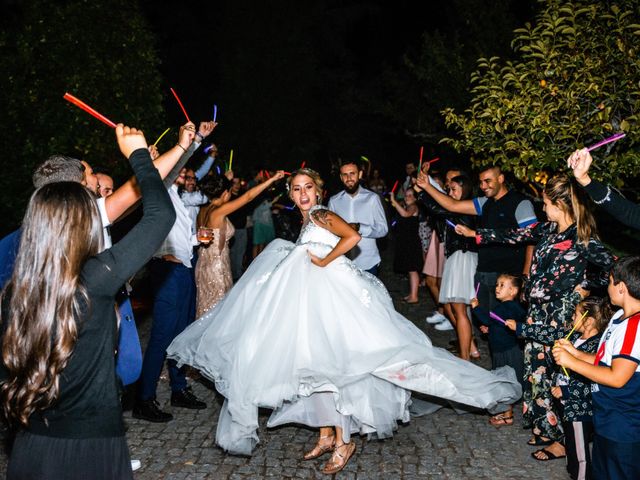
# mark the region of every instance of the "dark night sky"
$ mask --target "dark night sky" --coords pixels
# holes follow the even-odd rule
[[[405,53],[419,48],[423,32],[437,30],[446,35],[456,31],[468,32],[473,12],[461,11],[468,4],[480,8],[488,2],[428,2],[371,0],[353,1],[324,0],[311,2],[283,0],[262,3],[244,0],[222,0],[197,4],[188,8],[178,2],[142,0],[143,8],[157,37],[162,72],[168,87],[175,86],[195,118],[207,118],[213,103],[218,103],[220,125],[216,135],[223,152],[229,148],[254,156],[265,156],[257,161],[271,166],[274,157],[288,156],[288,162],[331,157],[366,154],[395,171],[403,165],[394,156],[413,155],[417,147],[416,141],[408,138],[402,130],[377,114],[370,114],[364,109],[346,117],[340,109],[345,103],[344,90],[353,90],[345,98],[355,101],[352,109],[358,110],[357,96],[367,94],[385,66],[399,66]],[[512,1],[507,3],[517,26],[532,17],[534,1]],[[181,116],[172,98],[166,96],[165,107],[171,118],[180,121]],[[510,35],[493,43],[503,46],[501,52],[485,52],[489,55],[508,53]],[[317,137],[315,133],[329,123],[333,127]],[[276,145],[291,144],[290,150],[285,153]],[[266,135],[271,142],[262,142]],[[264,123],[273,122],[268,129]]]

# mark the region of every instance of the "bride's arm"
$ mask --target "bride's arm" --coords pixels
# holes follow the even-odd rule
[[[327,256],[321,259],[310,252],[308,252],[311,259],[312,263],[320,267],[324,267],[339,256],[343,255],[357,245],[361,237],[355,230],[340,217],[331,211],[325,209],[321,209],[312,213],[313,220],[317,225],[321,226],[340,238],[340,240]]]

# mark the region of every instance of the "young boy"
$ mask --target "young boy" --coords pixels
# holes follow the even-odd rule
[[[557,363],[585,377],[594,382],[592,396],[595,434],[593,452],[593,478],[612,480],[626,479],[631,480],[640,479],[640,397],[640,336],[638,331],[640,322],[640,256],[622,257],[612,268],[609,279],[608,293],[612,304],[622,308],[613,317],[603,335],[596,355],[578,351],[568,340],[560,340],[552,352]]]

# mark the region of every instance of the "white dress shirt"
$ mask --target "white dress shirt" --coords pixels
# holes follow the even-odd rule
[[[197,217],[199,212],[202,205],[206,205],[209,201],[206,195],[201,192],[197,190],[193,192],[182,191],[181,199],[188,213],[190,219],[192,223],[191,230],[192,234],[196,234]]]
[[[388,233],[388,225],[380,197],[375,193],[360,186],[353,196],[343,191],[331,197],[327,207],[336,213],[348,223],[360,223],[359,232],[362,238],[356,247],[350,251],[348,256],[352,259],[357,267],[363,270],[368,270],[379,264],[381,260],[376,243],[376,239],[383,237]]]
[[[96,201],[99,213],[101,218],[101,222],[103,227],[103,249],[107,249],[112,247],[112,241],[110,233],[110,228],[111,222],[108,217],[106,210],[105,201],[106,199],[103,197],[99,197]]]
[[[191,220],[187,211],[178,194],[178,187],[174,184],[168,190],[169,195],[174,207],[176,214],[176,220],[171,230],[161,246],[154,256],[160,258],[166,255],[172,255],[178,259],[186,267],[191,268],[191,260],[193,249],[193,245],[197,244],[195,237],[191,232]]]

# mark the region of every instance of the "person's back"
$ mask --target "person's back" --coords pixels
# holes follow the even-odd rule
[[[147,261],[174,221],[174,213],[157,171],[151,163],[143,136],[133,129],[118,126],[116,131],[122,152],[129,157],[143,194],[144,216],[140,223],[119,243],[102,253],[102,224],[92,195],[78,182],[62,182],[45,185],[34,193],[24,221],[21,247],[11,281],[2,293],[3,362],[0,374],[5,381],[0,395],[11,422],[20,427],[8,466],[8,478],[131,478],[131,468],[124,433],[114,359],[117,325],[114,308],[114,297],[120,286]]]

